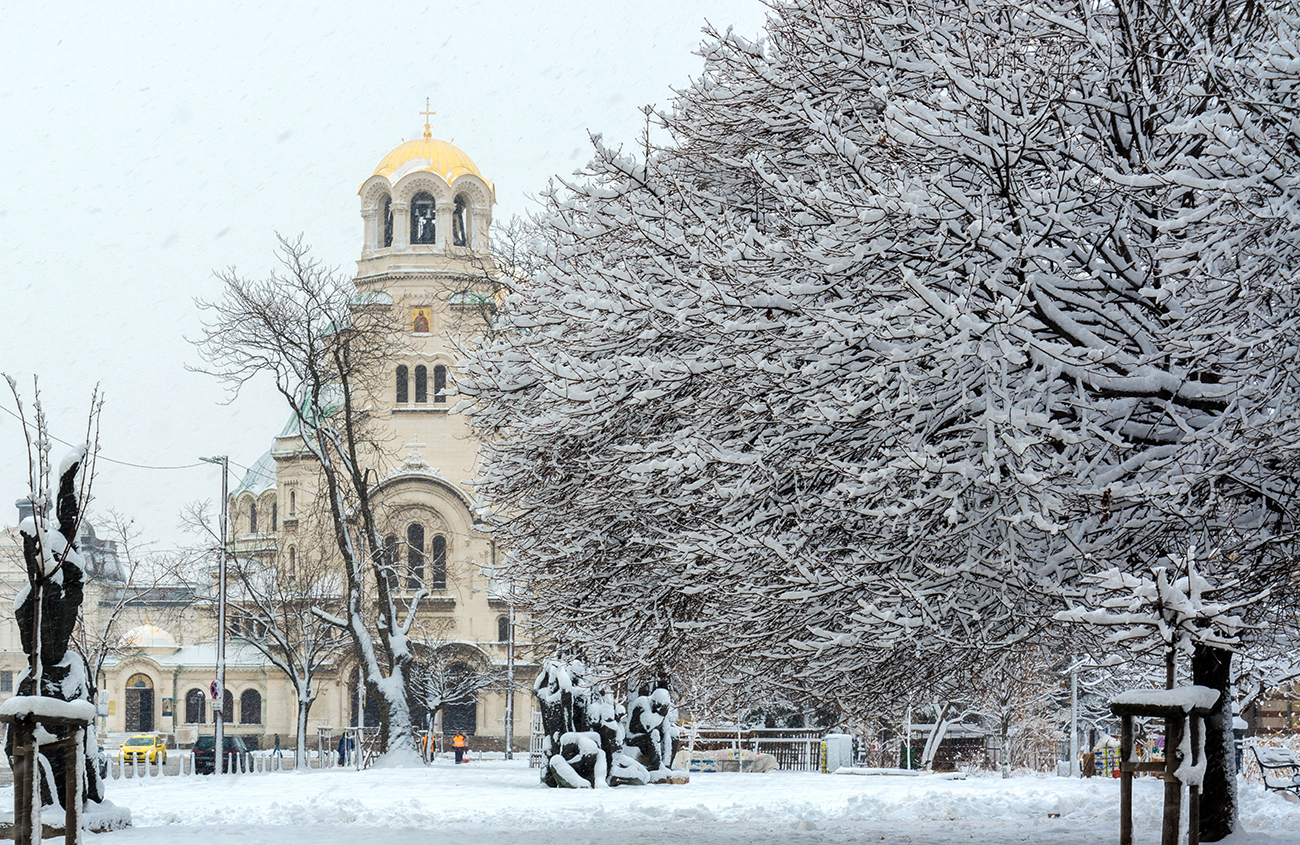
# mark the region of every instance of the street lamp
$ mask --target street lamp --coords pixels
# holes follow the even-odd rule
[[[220,515],[220,541],[218,575],[218,622],[215,706],[214,776],[219,776],[223,773],[224,753],[225,637],[226,621],[226,573],[228,506],[228,483],[229,461],[228,456],[199,458],[204,462],[221,465],[223,470]]]

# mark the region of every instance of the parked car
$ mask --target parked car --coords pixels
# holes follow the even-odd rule
[[[240,736],[225,735],[223,745],[223,772],[245,771],[249,770],[249,751]],[[198,774],[212,774],[215,770],[215,736],[208,735],[199,737],[192,747],[193,763],[193,771]]]
[[[166,742],[161,736],[153,734],[140,734],[128,738],[120,747],[120,758],[123,763],[143,762],[152,763],[160,761],[165,765],[166,759]]]

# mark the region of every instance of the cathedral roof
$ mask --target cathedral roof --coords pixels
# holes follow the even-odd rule
[[[257,496],[266,490],[276,486],[276,475],[275,462],[270,449],[252,466],[248,469],[238,487],[233,491],[232,495],[237,495],[242,492],[247,491]]]
[[[458,177],[468,173],[483,178],[473,161],[461,150],[449,142],[434,138],[420,138],[401,144],[385,156],[378,165],[373,175],[383,175],[394,184],[409,173],[420,171],[435,173],[450,185]]]

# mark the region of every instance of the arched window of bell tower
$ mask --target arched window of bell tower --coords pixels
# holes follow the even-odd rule
[[[385,197],[381,205],[381,222],[382,230],[380,233],[380,246],[386,248],[392,246],[393,240],[393,216],[390,197]]]
[[[434,367],[434,399],[435,403],[446,403],[446,393],[447,371],[445,366],[439,365]]]
[[[427,368],[423,365],[417,365],[415,369],[415,403],[427,403]]]
[[[408,369],[406,365],[399,365],[396,369],[396,403],[400,404],[404,404],[408,402]]]
[[[410,243],[415,244],[435,244],[435,199],[429,192],[418,192],[412,199],[410,205]]]
[[[460,194],[455,197],[452,221],[453,246],[466,247],[470,246],[469,237],[471,219],[469,202],[465,194]]]

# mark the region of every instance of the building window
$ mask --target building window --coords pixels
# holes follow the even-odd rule
[[[445,366],[439,365],[434,367],[434,399],[435,403],[446,403],[446,394],[447,371]]]
[[[289,496],[289,514],[291,517],[296,515],[296,495],[295,491],[290,491]]]
[[[503,643],[509,642],[510,638],[510,628],[508,616],[500,616],[497,621],[498,633],[498,642]]]
[[[258,533],[258,523],[256,503],[254,502],[249,502],[249,533]]]
[[[464,247],[469,246],[468,230],[469,218],[468,204],[463,194],[455,197],[452,222],[453,240],[453,245]]]
[[[240,696],[240,724],[260,725],[262,721],[262,697],[256,689],[247,689]]]
[[[413,197],[410,204],[410,243],[415,244],[435,244],[435,201],[433,196],[426,192],[420,192]]]
[[[408,528],[407,534],[408,556],[408,570],[407,587],[414,589],[422,585],[424,580],[424,527],[419,524],[411,524]]]
[[[384,541],[383,563],[391,570],[395,570],[399,563],[398,539],[396,535],[388,535]]]
[[[291,546],[288,551],[288,572],[290,579],[297,580],[296,548]]]
[[[391,247],[393,239],[393,217],[390,197],[385,197],[381,209],[382,224],[383,228],[381,235],[381,243],[382,247]]]
[[[431,550],[431,581],[430,588],[436,590],[446,590],[446,538],[442,535],[437,535],[432,539]]]
[[[228,689],[224,691],[223,702],[221,713],[225,724],[234,724],[234,701],[232,692]],[[218,712],[214,707],[212,712],[214,724],[215,723]]]
[[[415,369],[415,403],[427,403],[427,368],[423,365],[418,365]]]
[[[0,672],[0,692],[13,692],[13,671],[5,670]]]
[[[277,531],[278,525],[278,501],[272,501],[271,506],[270,523],[271,521],[270,530],[273,532]]]
[[[185,713],[184,720],[186,724],[200,724],[205,723],[206,693],[199,689],[192,689],[187,692],[185,699]]]
[[[396,402],[403,405],[409,401],[408,392],[408,368],[404,365],[399,365],[396,370]]]

